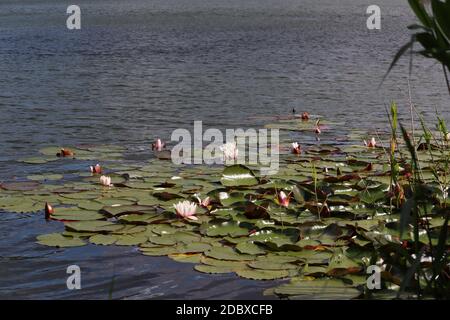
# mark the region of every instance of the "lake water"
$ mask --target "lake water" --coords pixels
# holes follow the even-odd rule
[[[251,127],[260,126],[275,116],[289,114],[293,108],[344,122],[346,128],[333,128],[338,132],[347,128],[371,129],[386,128],[385,107],[392,100],[397,100],[405,122],[408,108],[408,60],[403,59],[382,86],[377,88],[395,53],[409,38],[406,26],[415,22],[405,0],[377,0],[382,12],[382,30],[366,29],[366,10],[373,0],[262,0],[258,1],[178,0],[119,0],[75,1],[82,9],[82,30],[72,31],[66,29],[66,6],[55,0],[2,0],[0,4],[0,181],[25,176],[32,169],[14,160],[34,153],[42,146],[88,143],[114,143],[145,151],[155,136],[168,140],[173,129],[191,127],[194,120],[203,120],[205,126],[221,128]],[[0,298],[107,298],[111,280],[115,276],[113,298],[230,298],[262,298],[262,291],[274,283],[243,280],[230,275],[210,276],[192,271],[192,265],[176,263],[166,258],[152,258],[140,255],[134,248],[90,246],[63,250],[39,246],[34,243],[36,235],[62,230],[62,224],[57,222],[46,223],[38,214],[19,215],[3,212],[0,216]],[[427,119],[433,120],[436,109],[449,121],[450,100],[445,88],[441,68],[432,62],[416,58],[411,79],[412,98]],[[66,266],[77,263],[82,269],[82,290],[72,291],[66,289]]]

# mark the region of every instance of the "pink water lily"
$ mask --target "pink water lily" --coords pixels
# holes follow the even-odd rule
[[[165,143],[161,141],[162,140],[158,138],[152,145],[152,150],[161,151],[165,147]]]
[[[56,156],[61,157],[67,157],[74,156],[75,154],[72,150],[63,148],[56,154]]]
[[[100,180],[100,184],[102,184],[104,186],[109,186],[107,187],[111,186],[111,177],[105,176],[101,176],[99,180]]]
[[[292,145],[292,153],[296,154],[300,154],[301,152],[301,147],[297,142],[293,142]]]
[[[220,150],[223,152],[224,160],[236,160],[238,156],[238,150],[236,142],[228,142],[220,147]]]
[[[280,193],[278,195],[278,201],[280,205],[284,207],[288,207],[289,205],[290,200],[289,196],[288,196],[283,192],[285,191],[280,191]]]
[[[308,112],[303,112],[301,116],[301,119],[305,121],[309,120],[310,116]]]
[[[100,174],[102,173],[102,169],[100,165],[98,164],[94,165],[96,166],[90,166],[90,170],[92,174]]]
[[[197,207],[198,206],[194,203],[186,200],[173,205],[175,209],[178,216],[182,218],[194,220],[198,220],[198,219],[195,215]]]
[[[369,142],[368,142],[364,140],[365,147],[366,145],[369,148],[375,148],[377,143],[374,137],[373,136]]]

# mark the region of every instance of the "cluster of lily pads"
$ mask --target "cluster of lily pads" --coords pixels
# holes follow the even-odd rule
[[[410,229],[400,238],[398,229],[399,211],[391,204],[389,168],[384,148],[364,145],[361,140],[339,145],[317,142],[302,146],[301,152],[290,152],[290,137],[286,133],[280,144],[281,160],[278,174],[271,176],[260,176],[256,167],[240,165],[223,166],[177,165],[160,157],[141,163],[125,161],[126,148],[115,146],[78,146],[69,148],[74,154],[68,157],[55,157],[61,147],[51,147],[40,150],[41,155],[21,160],[28,164],[43,165],[50,161],[73,162],[75,169],[69,172],[31,175],[21,181],[2,182],[0,186],[0,210],[20,213],[37,212],[42,214],[46,203],[51,204],[54,210],[48,218],[64,223],[64,232],[37,236],[37,243],[57,247],[72,247],[90,244],[105,245],[137,246],[142,254],[150,256],[166,256],[178,262],[192,263],[195,270],[210,274],[233,273],[243,278],[259,280],[285,279],[284,283],[266,291],[266,294],[290,298],[355,298],[364,297],[367,279],[366,268],[384,255],[388,256],[411,239]],[[436,161],[431,152],[418,152],[424,179],[429,183],[432,197],[441,197],[432,181],[431,160]],[[383,273],[383,289],[374,294],[392,296],[402,280],[394,270],[385,269]],[[280,128],[290,132],[305,132],[311,124],[292,119],[266,126]],[[174,205],[187,200],[198,204],[195,215],[197,219],[184,219],[177,214]],[[89,172],[86,161],[102,163],[102,170],[111,178],[110,187],[100,183],[98,174]],[[427,224],[437,231],[443,223],[443,216],[437,213],[429,216]],[[201,200],[208,197],[209,201],[202,204]],[[406,166],[402,172],[407,175]]]

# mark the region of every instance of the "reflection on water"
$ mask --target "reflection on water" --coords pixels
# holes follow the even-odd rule
[[[268,118],[289,113],[293,108],[341,121],[343,126],[332,129],[339,135],[347,127],[369,129],[386,128],[384,106],[393,99],[398,100],[401,109],[406,115],[407,91],[407,61],[402,61],[380,90],[376,89],[397,48],[409,39],[405,26],[414,21],[404,0],[378,1],[383,17],[381,31],[367,31],[365,11],[371,0],[334,0],[192,1],[171,0],[167,1],[120,0],[78,1],[82,11],[82,31],[76,32],[65,30],[65,6],[56,0],[21,1],[4,0],[0,4],[0,180],[32,173],[30,168],[13,160],[47,145],[68,145],[80,143],[115,143],[146,151],[153,137],[160,136],[168,140],[173,129],[182,127],[190,128],[194,120],[203,120],[205,127],[229,128],[255,126],[266,123]],[[166,258],[151,258],[136,254],[131,248],[90,246],[65,250],[45,248],[34,244],[35,235],[59,230],[62,224],[55,222],[47,223],[39,216],[1,213],[0,218],[0,298],[107,298],[112,277],[116,276],[113,298],[260,298],[264,287],[273,286],[268,282],[249,281],[226,275],[210,276],[193,272],[192,265],[173,262]],[[422,61],[414,68],[411,83],[414,101],[428,119],[433,119],[436,107],[449,120],[449,104],[439,67],[428,61]],[[83,271],[82,291],[74,292],[65,289],[65,268],[70,264],[79,264]]]

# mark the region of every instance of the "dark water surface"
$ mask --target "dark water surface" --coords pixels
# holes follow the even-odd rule
[[[35,152],[42,146],[88,143],[113,143],[144,150],[156,135],[168,139],[175,128],[190,128],[194,120],[203,120],[205,126],[224,128],[260,126],[274,116],[289,113],[293,108],[345,122],[348,128],[373,129],[386,127],[384,106],[393,99],[397,100],[402,113],[407,114],[408,78],[407,59],[403,60],[378,91],[378,85],[397,49],[409,39],[406,25],[416,22],[404,0],[377,0],[382,12],[382,30],[367,30],[365,10],[373,0],[281,0],[241,1],[195,0],[121,1],[117,0],[75,1],[82,9],[82,31],[70,31],[65,28],[66,6],[55,0],[1,0],[0,5],[0,181],[29,174],[31,168],[14,160]],[[261,298],[263,289],[276,283],[244,280],[228,275],[211,276],[194,272],[191,264],[176,263],[166,258],[145,257],[129,247],[89,246],[65,250],[45,247],[34,244],[36,235],[62,230],[62,224],[57,222],[46,223],[41,215],[0,213],[0,298],[107,298],[112,278],[115,274],[113,298],[224,298],[228,299]],[[427,119],[433,120],[436,108],[449,121],[450,99],[446,93],[440,67],[432,62],[417,59],[411,80],[413,100]],[[82,269],[82,290],[70,291],[66,289],[66,266],[77,263]],[[338,133],[346,128],[333,128]]]

